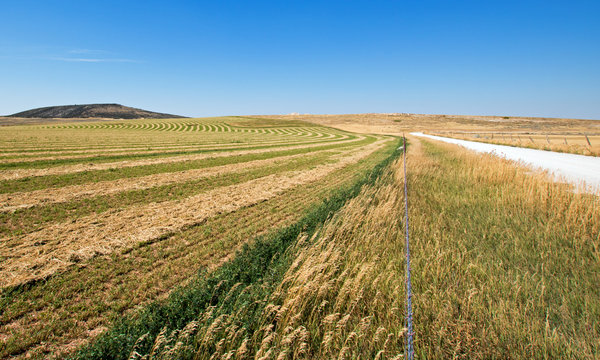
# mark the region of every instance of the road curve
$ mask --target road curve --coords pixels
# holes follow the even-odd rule
[[[557,180],[567,182],[577,186],[582,185],[582,188],[589,192],[595,193],[600,191],[600,157],[588,156],[532,149],[476,142],[424,134],[419,132],[413,132],[413,136],[423,137],[445,142],[459,145],[471,150],[488,153],[511,160],[517,161],[533,168],[540,168],[548,171],[554,175]]]

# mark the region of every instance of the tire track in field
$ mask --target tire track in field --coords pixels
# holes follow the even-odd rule
[[[181,200],[145,204],[120,210],[116,209],[49,226],[39,231],[22,236],[16,239],[4,238],[0,240],[0,288],[16,285],[32,280],[46,277],[65,269],[72,264],[88,260],[94,256],[132,247],[136,244],[153,241],[174,232],[201,222],[218,214],[227,213],[270,199],[295,186],[316,181],[332,172],[366,157],[384,145],[387,139],[382,139],[348,155],[340,157],[336,163],[322,165],[306,171],[295,171],[270,175],[243,183],[219,188]]]
[[[247,150],[242,150],[204,153],[191,155],[186,155],[138,160],[130,160],[114,162],[94,164],[77,164],[60,166],[42,169],[19,169],[0,171],[0,180],[14,180],[29,177],[33,177],[68,174],[87,171],[106,170],[127,167],[131,167],[162,164],[168,163],[198,160],[239,155],[256,154],[280,150],[291,150],[322,146],[326,144],[350,143],[363,140],[365,136],[357,136],[355,139],[326,142],[320,142],[313,144],[303,145],[285,146],[274,148]]]

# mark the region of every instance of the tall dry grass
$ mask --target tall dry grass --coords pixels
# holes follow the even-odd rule
[[[592,358],[600,355],[600,298],[597,293],[600,286],[600,208],[597,196],[573,193],[567,186],[553,183],[543,174],[536,174],[490,155],[477,155],[454,146],[425,143],[421,154],[413,152],[410,178],[412,201],[411,213],[415,277],[415,301],[417,344],[420,353],[429,357],[502,358]]]
[[[288,251],[294,258],[280,283],[273,292],[259,300],[245,301],[245,294],[252,292],[254,285],[243,288],[234,285],[221,303],[228,304],[231,297],[238,297],[233,313],[223,313],[223,307],[209,307],[196,322],[195,334],[182,341],[179,331],[158,336],[152,349],[163,349],[149,358],[168,358],[172,356],[205,359],[250,358],[260,359],[361,358],[389,359],[401,356],[404,342],[403,311],[403,260],[401,242],[402,233],[398,232],[399,220],[390,221],[390,214],[399,212],[400,196],[391,180],[393,172],[389,169],[376,186],[365,188],[359,197],[353,199],[318,232],[310,238],[303,236]],[[242,326],[249,314],[256,324],[256,331],[250,332]],[[257,303],[265,303],[264,309],[258,313],[252,312]],[[172,353],[179,342],[178,353]]]

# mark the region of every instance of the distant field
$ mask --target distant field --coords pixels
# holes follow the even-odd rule
[[[207,119],[135,120],[7,126],[0,129],[0,357],[15,356],[44,357],[50,353],[72,350],[100,332],[121,314],[150,301],[160,299],[201,269],[213,269],[228,259],[244,244],[258,235],[294,221],[329,192],[353,180],[390,154],[398,142],[392,137],[353,134],[300,121],[277,121],[237,117]]]
[[[322,115],[305,114],[301,115],[270,115],[260,116],[261,118],[291,120],[301,120],[361,133],[396,134],[408,133],[412,131],[449,132],[490,132],[519,133],[558,134],[562,135],[566,134],[579,135],[584,133],[600,135],[600,120],[588,119],[543,118],[529,117],[507,116],[448,115],[415,114],[403,113],[367,113],[365,114]]]
[[[328,115],[265,115],[260,117],[265,119],[302,120],[333,127],[344,130],[362,133],[400,135],[414,131],[420,131],[430,134],[507,145],[587,155],[600,156],[600,120],[503,116],[447,115],[414,114],[398,113],[388,114],[369,113],[363,114]]]
[[[58,119],[40,118],[30,118],[14,117],[0,116],[0,126],[5,126],[28,125],[36,125],[50,123],[56,123]],[[69,123],[88,122],[113,121],[110,119],[76,118],[74,119],[60,119],[59,121],[64,123],[69,122]]]

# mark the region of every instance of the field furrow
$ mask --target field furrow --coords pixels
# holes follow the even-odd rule
[[[274,148],[269,151],[233,156],[226,156],[210,157],[205,159],[157,164],[92,171],[78,172],[70,174],[65,174],[34,177],[12,180],[0,181],[0,193],[28,192],[40,189],[45,189],[112,180],[129,177],[138,177],[161,173],[174,172],[203,168],[261,159],[285,155],[290,155],[298,153],[311,153],[319,151],[364,146],[376,141],[374,137],[369,136],[359,141],[332,143],[326,143],[320,146],[310,146],[291,149],[284,147],[280,149]]]
[[[238,184],[272,174],[277,174],[289,171],[301,171],[331,161],[330,157],[338,152],[335,151],[324,151],[295,158],[288,161],[278,161],[274,164],[232,172],[215,176],[201,178],[185,182],[179,182],[153,187],[149,189],[132,190],[105,195],[75,199],[66,202],[43,205],[27,208],[23,208],[13,211],[0,213],[0,236],[18,236],[37,231],[51,224],[92,214],[99,214],[117,208],[121,209],[131,206],[156,202],[179,200],[221,187]]]
[[[145,144],[141,146],[124,148],[120,147],[111,148],[83,149],[64,149],[53,151],[5,151],[0,153],[1,164],[8,164],[20,162],[26,163],[31,162],[58,160],[85,159],[102,156],[116,156],[146,154],[154,152],[157,153],[172,153],[186,151],[191,152],[208,148],[231,148],[248,146],[248,142],[233,139],[229,141],[202,141],[202,144],[191,144],[179,145],[172,143],[158,144],[154,143],[149,146]],[[255,146],[261,144],[269,145],[280,144],[302,143],[306,141],[301,138],[288,138],[279,137],[268,139],[256,139],[250,143]],[[332,134],[320,133],[319,140],[342,140],[350,138],[352,136],[341,134]]]
[[[25,166],[31,163],[46,161],[47,162],[59,160],[69,160],[80,159],[84,161],[96,158],[122,156],[135,157],[135,155],[159,155],[175,153],[183,153],[187,152],[192,153],[207,149],[214,149],[218,150],[220,148],[231,149],[247,147],[247,144],[241,144],[233,142],[226,143],[218,143],[199,145],[189,145],[177,147],[168,146],[164,147],[141,150],[134,148],[123,150],[115,150],[107,151],[101,150],[77,154],[38,156],[13,156],[9,158],[8,154],[0,154],[0,157],[4,157],[1,162],[3,164],[21,163],[17,165]],[[279,140],[275,141],[256,141],[251,144],[258,145],[262,144],[266,145],[287,144],[292,143],[288,140]]]

